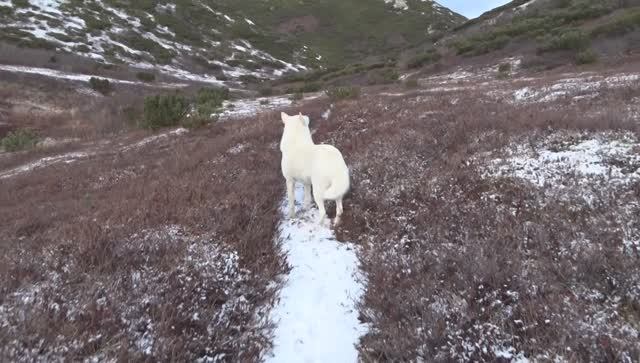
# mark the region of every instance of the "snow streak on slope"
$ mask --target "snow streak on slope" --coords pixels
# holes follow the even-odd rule
[[[138,81],[131,81],[123,80],[107,77],[87,75],[85,74],[71,73],[45,68],[20,66],[8,65],[4,65],[0,64],[0,71],[4,71],[16,73],[23,73],[39,75],[53,78],[64,79],[72,81],[79,81],[88,82],[93,76],[102,79],[106,79],[114,83],[149,86],[151,84]],[[186,87],[188,84],[180,83],[166,83],[156,82],[151,85],[155,87],[166,88],[179,88]],[[222,83],[212,78],[211,83],[222,84]]]
[[[292,268],[284,288],[280,293],[278,304],[271,313],[271,319],[277,324],[273,350],[265,361],[270,363],[281,362],[356,362],[358,357],[356,345],[360,336],[364,334],[366,329],[358,320],[358,314],[355,303],[361,297],[364,287],[358,280],[358,262],[353,244],[336,242],[331,229],[316,224],[317,210],[297,214],[302,216],[293,220],[284,220],[281,224],[279,232],[284,247],[287,251],[287,259]],[[296,189],[296,200],[302,200],[303,190],[301,186]],[[286,215],[286,201],[281,208],[283,216]]]

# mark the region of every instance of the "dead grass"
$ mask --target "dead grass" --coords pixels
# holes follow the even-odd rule
[[[501,157],[502,149],[513,142],[532,146],[561,129],[595,133],[608,130],[630,130],[638,134],[638,125],[615,112],[620,97],[637,97],[638,90],[609,91],[595,101],[575,103],[568,99],[537,105],[516,105],[498,102],[472,90],[428,95],[416,94],[393,100],[371,98],[335,107],[331,121],[320,124],[315,139],[336,144],[344,153],[352,172],[352,185],[339,238],[359,243],[363,249],[360,260],[368,282],[366,295],[360,306],[361,319],[370,324],[370,331],[359,343],[363,361],[489,361],[516,355],[545,360],[560,356],[570,361],[637,361],[640,357],[637,343],[640,318],[640,272],[637,255],[624,252],[622,231],[638,224],[639,181],[617,188],[607,184],[592,184],[593,204],[578,196],[582,188],[568,175],[562,197],[516,178],[484,176],[483,171],[488,159]]]
[[[264,115],[257,119],[221,124],[179,137],[165,138],[126,152],[101,154],[69,164],[62,163],[3,180],[0,190],[0,248],[1,252],[0,273],[0,354],[3,360],[30,359],[112,359],[136,361],[215,358],[233,361],[253,361],[270,345],[270,328],[263,311],[275,294],[275,276],[285,271],[284,261],[274,239],[282,190],[278,166],[278,151],[271,146],[279,136],[279,125],[274,115]],[[250,145],[241,153],[226,152],[238,143]]]

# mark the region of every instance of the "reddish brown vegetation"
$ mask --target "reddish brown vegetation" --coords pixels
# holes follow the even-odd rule
[[[510,347],[530,357],[553,359],[557,355],[573,361],[634,361],[640,358],[637,333],[640,327],[640,271],[637,252],[629,254],[622,245],[624,227],[640,228],[638,203],[640,190],[639,180],[619,188],[606,184],[592,187],[595,203],[589,203],[579,195],[582,189],[569,174],[563,182],[567,187],[560,197],[516,178],[483,177],[482,171],[487,162],[486,156],[501,157],[501,149],[513,140],[530,145],[559,130],[599,131],[625,129],[638,133],[638,123],[623,119],[619,107],[640,94],[637,87],[610,91],[594,100],[574,103],[569,99],[542,104],[518,105],[497,102],[483,93],[468,91],[407,96],[402,98],[369,98],[337,105],[329,122],[321,122],[315,140],[333,142],[342,150],[352,172],[352,190],[346,203],[344,222],[338,237],[359,243],[363,249],[360,258],[369,283],[365,298],[360,306],[362,319],[372,326],[360,344],[361,357],[366,361],[444,361],[495,360]]]
[[[278,166],[278,150],[272,146],[279,134],[277,118],[266,115],[259,118],[218,125],[183,136],[163,139],[126,152],[104,153],[69,164],[62,163],[0,181],[0,256],[0,343],[2,360],[46,359],[116,358],[129,361],[189,359],[222,356],[231,361],[254,360],[269,344],[270,327],[262,310],[274,296],[276,275],[284,272],[285,266],[274,238],[282,189]],[[241,154],[226,151],[240,142],[248,145]]]

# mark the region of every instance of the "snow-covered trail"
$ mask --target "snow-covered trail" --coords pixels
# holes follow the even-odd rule
[[[268,363],[311,362],[357,362],[358,354],[356,347],[358,340],[366,331],[366,327],[359,322],[355,304],[362,296],[364,288],[359,277],[358,262],[353,244],[337,242],[329,227],[319,226],[316,222],[317,209],[300,213],[303,189],[300,185],[296,190],[298,218],[286,221],[286,200],[281,209],[283,217],[279,230],[279,235],[287,252],[287,259],[292,268],[280,293],[278,303],[271,312],[271,318],[277,326],[275,331],[274,348],[265,358]]]

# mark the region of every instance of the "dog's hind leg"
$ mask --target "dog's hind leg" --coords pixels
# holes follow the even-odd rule
[[[324,221],[326,214],[325,206],[324,205],[323,194],[320,188],[313,188],[313,195],[315,202],[317,205],[319,210],[318,223],[318,224],[322,225]]]
[[[343,203],[342,198],[336,200],[336,216],[334,221],[334,225],[338,225],[340,223],[341,217],[343,213]]]
[[[312,197],[312,193],[311,191],[312,187],[311,183],[305,183],[304,186],[304,199],[303,208],[308,211],[311,207]]]
[[[294,183],[295,183],[293,179],[287,179],[286,181],[288,205],[288,217],[291,219],[295,217],[295,204]]]

